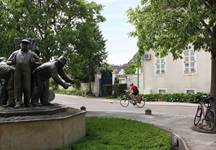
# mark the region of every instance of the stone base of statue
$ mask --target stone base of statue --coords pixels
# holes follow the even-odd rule
[[[75,143],[86,136],[85,111],[79,110],[74,108],[66,107],[61,105],[55,104],[51,106],[39,107],[33,107],[16,109],[10,108],[0,108],[0,149],[3,150],[15,149],[18,150],[39,150],[58,149],[67,147]]]

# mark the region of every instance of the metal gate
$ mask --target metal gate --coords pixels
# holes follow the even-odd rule
[[[104,96],[103,89],[103,85],[106,84],[112,84],[112,77],[106,70],[104,77],[103,75],[101,79],[99,79],[99,97],[103,97]]]

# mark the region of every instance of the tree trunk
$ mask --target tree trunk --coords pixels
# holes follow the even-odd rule
[[[216,108],[216,60],[215,56],[214,58],[216,49],[214,49],[213,51],[212,49],[212,54],[211,69],[211,83],[210,94],[212,98],[213,96],[214,100],[211,101],[211,106],[214,108]]]

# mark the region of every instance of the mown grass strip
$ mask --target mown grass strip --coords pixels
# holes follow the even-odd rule
[[[152,125],[137,121],[133,120],[113,118],[104,118],[90,117],[86,117],[86,125],[87,133],[86,137],[78,143],[69,148],[63,149],[66,150],[122,150],[171,150],[170,136],[163,130],[159,128]]]

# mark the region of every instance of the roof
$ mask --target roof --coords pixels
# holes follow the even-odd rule
[[[121,65],[113,65],[108,67],[109,70],[114,70],[112,71],[116,70],[117,72],[117,73],[121,71],[123,69],[127,68],[128,66],[128,64],[125,64]]]

